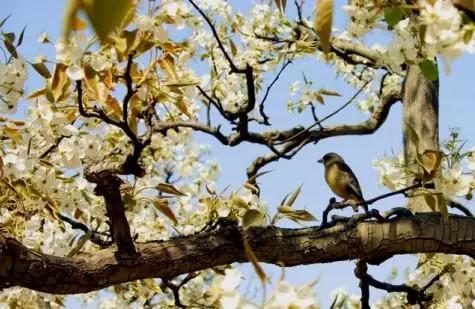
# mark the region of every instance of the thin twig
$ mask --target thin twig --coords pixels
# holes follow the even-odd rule
[[[287,61],[283,64],[281,68],[273,80],[269,85],[266,90],[265,94],[259,106],[259,110],[261,115],[264,119],[264,124],[269,124],[268,119],[269,121],[269,117],[264,113],[264,105],[272,88],[277,81],[280,77],[286,67],[292,63],[292,59],[287,59]]]
[[[367,81],[362,87],[358,89],[358,90],[349,100],[336,110],[321,119],[308,127],[287,139],[279,143],[279,144],[283,144],[309,131],[313,128],[318,125],[320,125],[325,121],[337,114],[342,110],[352,103],[353,101],[363,90],[371,81]]]

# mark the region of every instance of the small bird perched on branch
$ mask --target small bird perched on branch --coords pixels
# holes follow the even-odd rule
[[[335,194],[344,199],[343,202],[352,205],[353,209],[357,212],[357,204],[364,202],[363,196],[358,180],[349,166],[345,162],[341,156],[332,152],[324,155],[318,162],[323,164],[325,168],[325,179],[329,187]],[[368,213],[368,205],[364,203],[361,205],[364,209]]]

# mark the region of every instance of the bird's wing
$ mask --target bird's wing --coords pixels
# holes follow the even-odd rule
[[[349,166],[345,163],[339,162],[338,164],[340,165],[339,168],[340,171],[345,174],[345,178],[347,179],[347,183],[350,188],[353,192],[360,200],[364,200],[361,188],[360,187],[358,180]]]

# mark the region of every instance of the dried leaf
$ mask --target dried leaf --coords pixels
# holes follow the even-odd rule
[[[475,13],[475,1],[473,0],[452,0],[453,4],[470,12]]]
[[[187,106],[181,97],[180,99],[175,102],[176,107],[184,114],[190,118],[192,117],[188,110]]]
[[[171,184],[165,183],[160,183],[159,185],[158,183],[157,189],[161,192],[171,194],[177,196],[185,196],[187,195],[180,191]]]
[[[332,23],[333,9],[333,0],[316,0],[316,5],[315,16],[314,27],[319,37],[322,50],[326,55],[329,52],[331,48],[330,44]]]
[[[113,115],[118,118],[120,119],[122,117],[123,111],[122,113],[122,108],[118,101],[115,97],[113,97],[110,95],[108,95],[106,100],[105,103],[109,110],[111,110]]]
[[[32,99],[38,97],[42,95],[45,95],[47,90],[45,89],[47,88],[41,88],[43,89],[39,89],[35,91],[28,95],[27,99]]]
[[[178,80],[178,76],[176,72],[175,66],[175,62],[173,57],[171,54],[167,53],[164,57],[158,60],[158,63],[162,70],[164,70],[170,78],[174,80]]]
[[[56,66],[54,74],[50,85],[50,89],[53,97],[53,102],[58,102],[67,95],[68,91],[67,92],[70,82],[70,81],[66,74],[66,72],[67,66],[61,63],[57,63]]]
[[[72,26],[72,30],[85,30],[87,28],[87,24],[80,18],[76,16],[73,20],[72,23],[71,28]]]
[[[158,199],[153,201],[154,206],[164,215],[168,218],[173,221],[175,225],[179,222],[178,221],[174,213],[168,204],[168,200],[164,199]]]
[[[4,163],[2,158],[0,155],[0,178],[3,177],[3,176]]]
[[[246,230],[250,227],[252,226],[256,226],[262,224],[264,219],[265,219],[265,214],[255,209],[248,209],[245,213],[242,220],[242,225],[244,230]]]
[[[243,237],[243,244],[246,256],[251,263],[256,273],[262,284],[265,284],[267,279],[266,275],[264,271],[260,265],[250,245],[245,237]]]

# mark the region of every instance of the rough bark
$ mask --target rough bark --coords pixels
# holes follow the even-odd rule
[[[321,231],[318,227],[298,229],[288,229],[273,227],[257,227],[244,232],[236,226],[227,227],[216,231],[172,239],[168,241],[137,244],[136,247],[140,255],[129,264],[120,263],[114,255],[115,248],[104,249],[88,255],[84,254],[70,258],[64,257],[56,257],[39,253],[25,247],[14,239],[0,235],[0,287],[21,286],[39,291],[60,294],[84,293],[117,284],[145,278],[168,278],[221,265],[247,261],[246,256],[242,248],[242,236],[245,235],[257,258],[263,262],[288,266],[330,262],[364,258],[368,261],[377,261],[399,254],[409,254],[431,252],[439,252],[468,255],[475,258],[475,219],[466,217],[452,215],[446,220],[436,213],[427,213],[404,218],[395,219],[384,223],[370,222],[362,222],[351,228],[341,224]]]
[[[418,65],[409,65],[407,71],[403,87],[403,134],[404,154],[406,165],[411,165],[414,161],[418,153],[421,154],[428,149],[439,150],[439,139],[438,116],[439,104],[438,99],[439,85],[438,81],[430,81],[423,75]],[[422,196],[409,198],[408,207],[414,212],[423,212],[432,211]],[[413,128],[418,137],[418,143],[408,137],[408,126]]]

